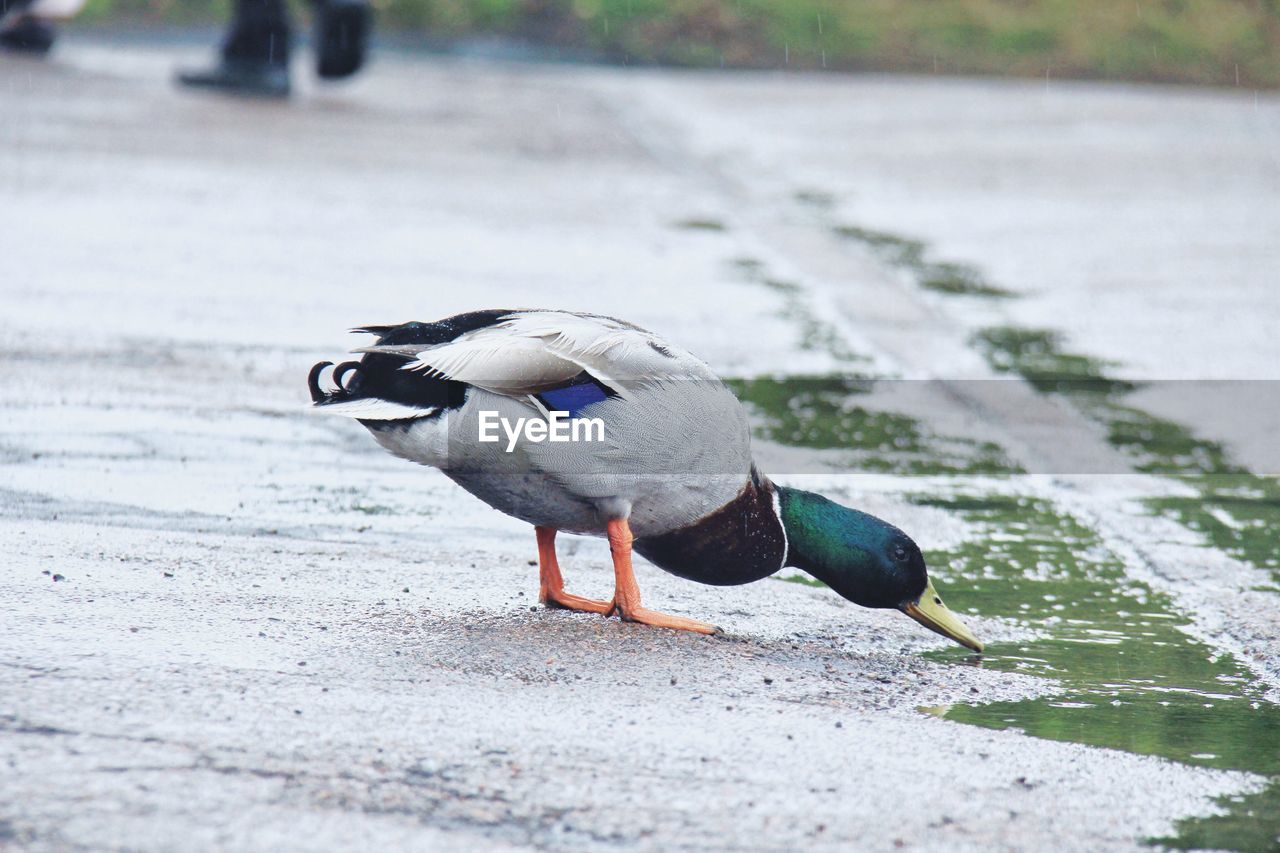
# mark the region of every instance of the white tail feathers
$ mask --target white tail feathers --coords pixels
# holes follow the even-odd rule
[[[310,407],[309,411],[316,414],[338,415],[363,420],[396,420],[431,417],[441,410],[437,407],[419,407],[371,397],[332,403],[319,403]]]

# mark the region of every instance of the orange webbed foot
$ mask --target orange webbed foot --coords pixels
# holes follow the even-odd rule
[[[585,612],[589,612],[607,616],[614,610],[614,604],[610,602],[592,599],[561,591],[555,592],[548,590],[540,594],[540,601],[550,609],[564,609]]]
[[[720,629],[713,625],[682,617],[667,614],[641,607],[619,613],[623,621],[639,623],[656,627],[687,631],[707,635],[713,635],[721,633]]]
[[[634,576],[631,559],[631,547],[633,539],[628,522],[624,519],[608,521],[607,532],[615,569],[615,588],[614,605],[608,614],[617,613],[622,620],[658,627],[710,635],[720,633],[716,626],[694,620],[662,613],[645,608],[641,604],[640,592]]]
[[[563,580],[559,569],[554,544],[557,530],[551,528],[535,527],[538,545],[540,572],[540,589],[539,600],[548,608],[563,609],[608,615],[613,607],[613,603],[587,598],[569,593],[564,590]]]

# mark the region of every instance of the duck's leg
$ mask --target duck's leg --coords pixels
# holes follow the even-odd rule
[[[615,591],[614,602],[616,610],[624,621],[636,622],[654,626],[714,635],[719,631],[715,626],[689,619],[665,614],[644,608],[641,604],[641,595],[634,576],[631,557],[633,537],[626,519],[618,519],[607,522],[607,533],[615,570]]]
[[[535,527],[538,548],[540,571],[540,601],[548,607],[559,608],[604,614],[609,613],[612,608],[612,603],[582,597],[565,592],[555,550],[556,528]]]

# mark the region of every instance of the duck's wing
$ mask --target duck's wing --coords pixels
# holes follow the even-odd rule
[[[559,311],[479,311],[431,323],[360,329],[378,336],[376,345],[362,348],[363,358],[333,368],[332,391],[320,388],[327,362],[315,366],[309,382],[316,410],[358,418],[393,454],[445,469],[460,483],[500,509],[522,518],[535,517],[522,509],[546,503],[543,495],[521,498],[515,486],[533,473],[555,487],[558,505],[593,504],[607,513],[632,514],[636,532],[660,532],[688,523],[734,498],[750,471],[750,436],[742,406],[704,362],[648,331],[613,318]],[[514,447],[481,439],[480,416],[498,414],[510,422],[552,411],[601,423],[602,431],[571,442],[520,442]],[[578,522],[562,522],[566,529],[589,529]]]
[[[563,386],[585,372],[623,398],[631,385],[674,380],[718,381],[708,366],[691,354],[630,323],[603,316],[562,311],[536,310],[508,312],[486,326],[460,334],[448,341],[432,344],[380,342],[357,352],[405,358],[404,370],[474,386],[505,396],[520,397]]]

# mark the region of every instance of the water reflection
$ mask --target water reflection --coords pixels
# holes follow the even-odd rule
[[[1043,632],[1040,640],[989,644],[983,666],[1056,678],[1064,689],[1050,698],[950,707],[945,718],[991,728],[1014,728],[1036,737],[1070,741],[1163,757],[1190,764],[1280,776],[1280,708],[1264,699],[1247,669],[1185,633],[1187,621],[1164,595],[1127,579],[1119,561],[1102,548],[1090,531],[1045,503],[1025,498],[969,497],[952,501],[921,497],[920,502],[948,507],[1002,535],[982,536],[955,551],[928,555],[935,571],[948,580],[949,595],[958,610],[972,609],[1017,620]],[[1264,849],[1275,844],[1280,828],[1280,786],[1274,785],[1265,793],[1227,803],[1232,812],[1224,817],[1184,822],[1180,837],[1159,842],[1172,846],[1192,844],[1240,849]],[[959,664],[970,657],[947,650],[931,653],[932,658]]]

